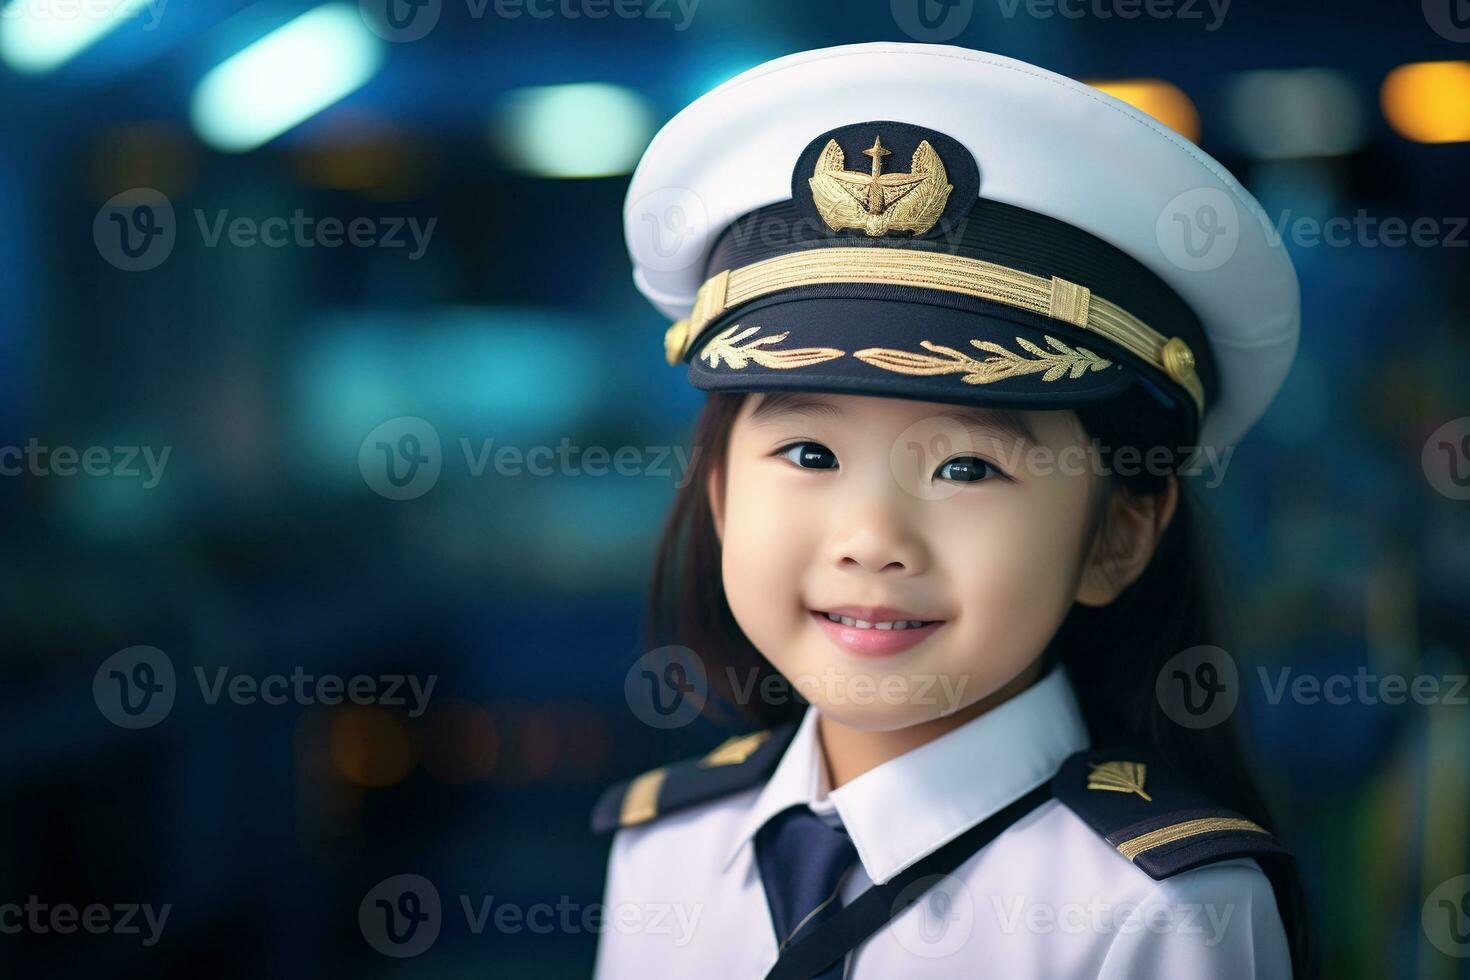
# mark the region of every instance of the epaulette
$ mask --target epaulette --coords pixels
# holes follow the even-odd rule
[[[770,776],[796,731],[797,722],[788,722],[770,729],[729,738],[706,755],[661,766],[611,787],[602,794],[592,811],[591,828],[595,834],[639,824],[681,809],[758,785]]]
[[[1147,748],[1133,747],[1121,749],[1092,749],[1068,757],[1054,778],[1053,795],[1077,814],[1112,847],[1157,881],[1206,864],[1243,857],[1290,856],[1290,852],[1263,827],[1235,812],[1217,804],[1180,773],[1160,763]]]

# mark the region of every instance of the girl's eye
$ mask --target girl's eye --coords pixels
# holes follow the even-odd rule
[[[812,442],[800,442],[789,445],[778,451],[778,455],[788,459],[796,465],[803,468],[824,469],[832,469],[837,467],[837,459],[830,450],[818,443]]]
[[[940,465],[936,472],[938,478],[961,483],[979,482],[985,479],[1004,475],[994,465],[978,457],[969,456],[952,459]]]

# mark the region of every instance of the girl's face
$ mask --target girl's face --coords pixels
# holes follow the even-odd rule
[[[709,491],[722,546],[722,567],[727,600],[738,623],[755,646],[822,713],[850,727],[881,732],[906,727],[964,709],[1016,679],[1038,659],[1075,599],[1099,605],[1113,597],[1092,572],[1092,522],[1099,484],[1086,435],[1072,411],[1011,413],[889,398],[803,393],[748,396],[733,426],[724,470],[712,474]]]

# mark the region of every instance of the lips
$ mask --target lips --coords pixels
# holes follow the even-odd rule
[[[934,634],[944,625],[944,620],[926,618],[914,612],[896,607],[843,605],[821,610],[811,610],[810,615],[833,643],[847,652],[868,657],[888,656],[910,649]]]
[[[862,620],[866,623],[891,623],[896,620],[920,621],[918,623],[932,623],[939,620],[934,616],[922,616],[909,610],[902,610],[895,605],[830,605],[814,612],[818,613],[830,613],[834,616],[848,617],[847,619]]]

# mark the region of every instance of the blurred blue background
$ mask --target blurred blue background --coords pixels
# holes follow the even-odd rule
[[[1019,57],[1108,88],[1195,139],[1241,178],[1282,228],[1302,279],[1305,317],[1299,358],[1271,413],[1236,453],[1223,487],[1204,492],[1230,572],[1243,673],[1464,675],[1469,647],[1470,513],[1454,477],[1470,466],[1470,181],[1470,25],[1454,2],[1163,4],[1172,15],[1121,16],[1128,3],[739,2],[428,0],[315,5],[295,0],[10,0],[0,11],[0,434],[3,514],[0,802],[0,902],[172,906],[161,940],[29,928],[0,936],[0,958],[10,976],[586,976],[596,944],[589,928],[471,930],[459,900],[584,908],[599,901],[607,844],[585,831],[596,791],[615,779],[708,747],[722,734],[705,723],[665,732],[640,723],[624,697],[656,535],[682,472],[678,459],[702,397],[662,361],[662,320],[633,289],[622,239],[621,207],[631,166],[660,124],[700,93],[755,63],[806,48],[869,40],[945,41]],[[1271,704],[1258,683],[1249,694],[1255,754],[1308,876],[1329,977],[1467,977],[1466,962],[1437,948],[1421,915],[1435,887],[1469,870],[1470,709],[1461,704]],[[428,707],[207,699],[195,677],[435,675]],[[443,927],[431,949],[409,960],[381,956],[359,927],[359,906],[382,880],[408,872],[432,880],[444,904]],[[173,709],[154,725],[127,729],[107,712],[108,658],[143,644],[161,651],[177,679]],[[560,446],[590,468],[587,447],[636,449],[640,475],[497,473],[485,451]],[[403,488],[368,477],[379,444],[423,448],[438,438],[438,476]],[[1342,235],[1313,238],[1333,218]]]

